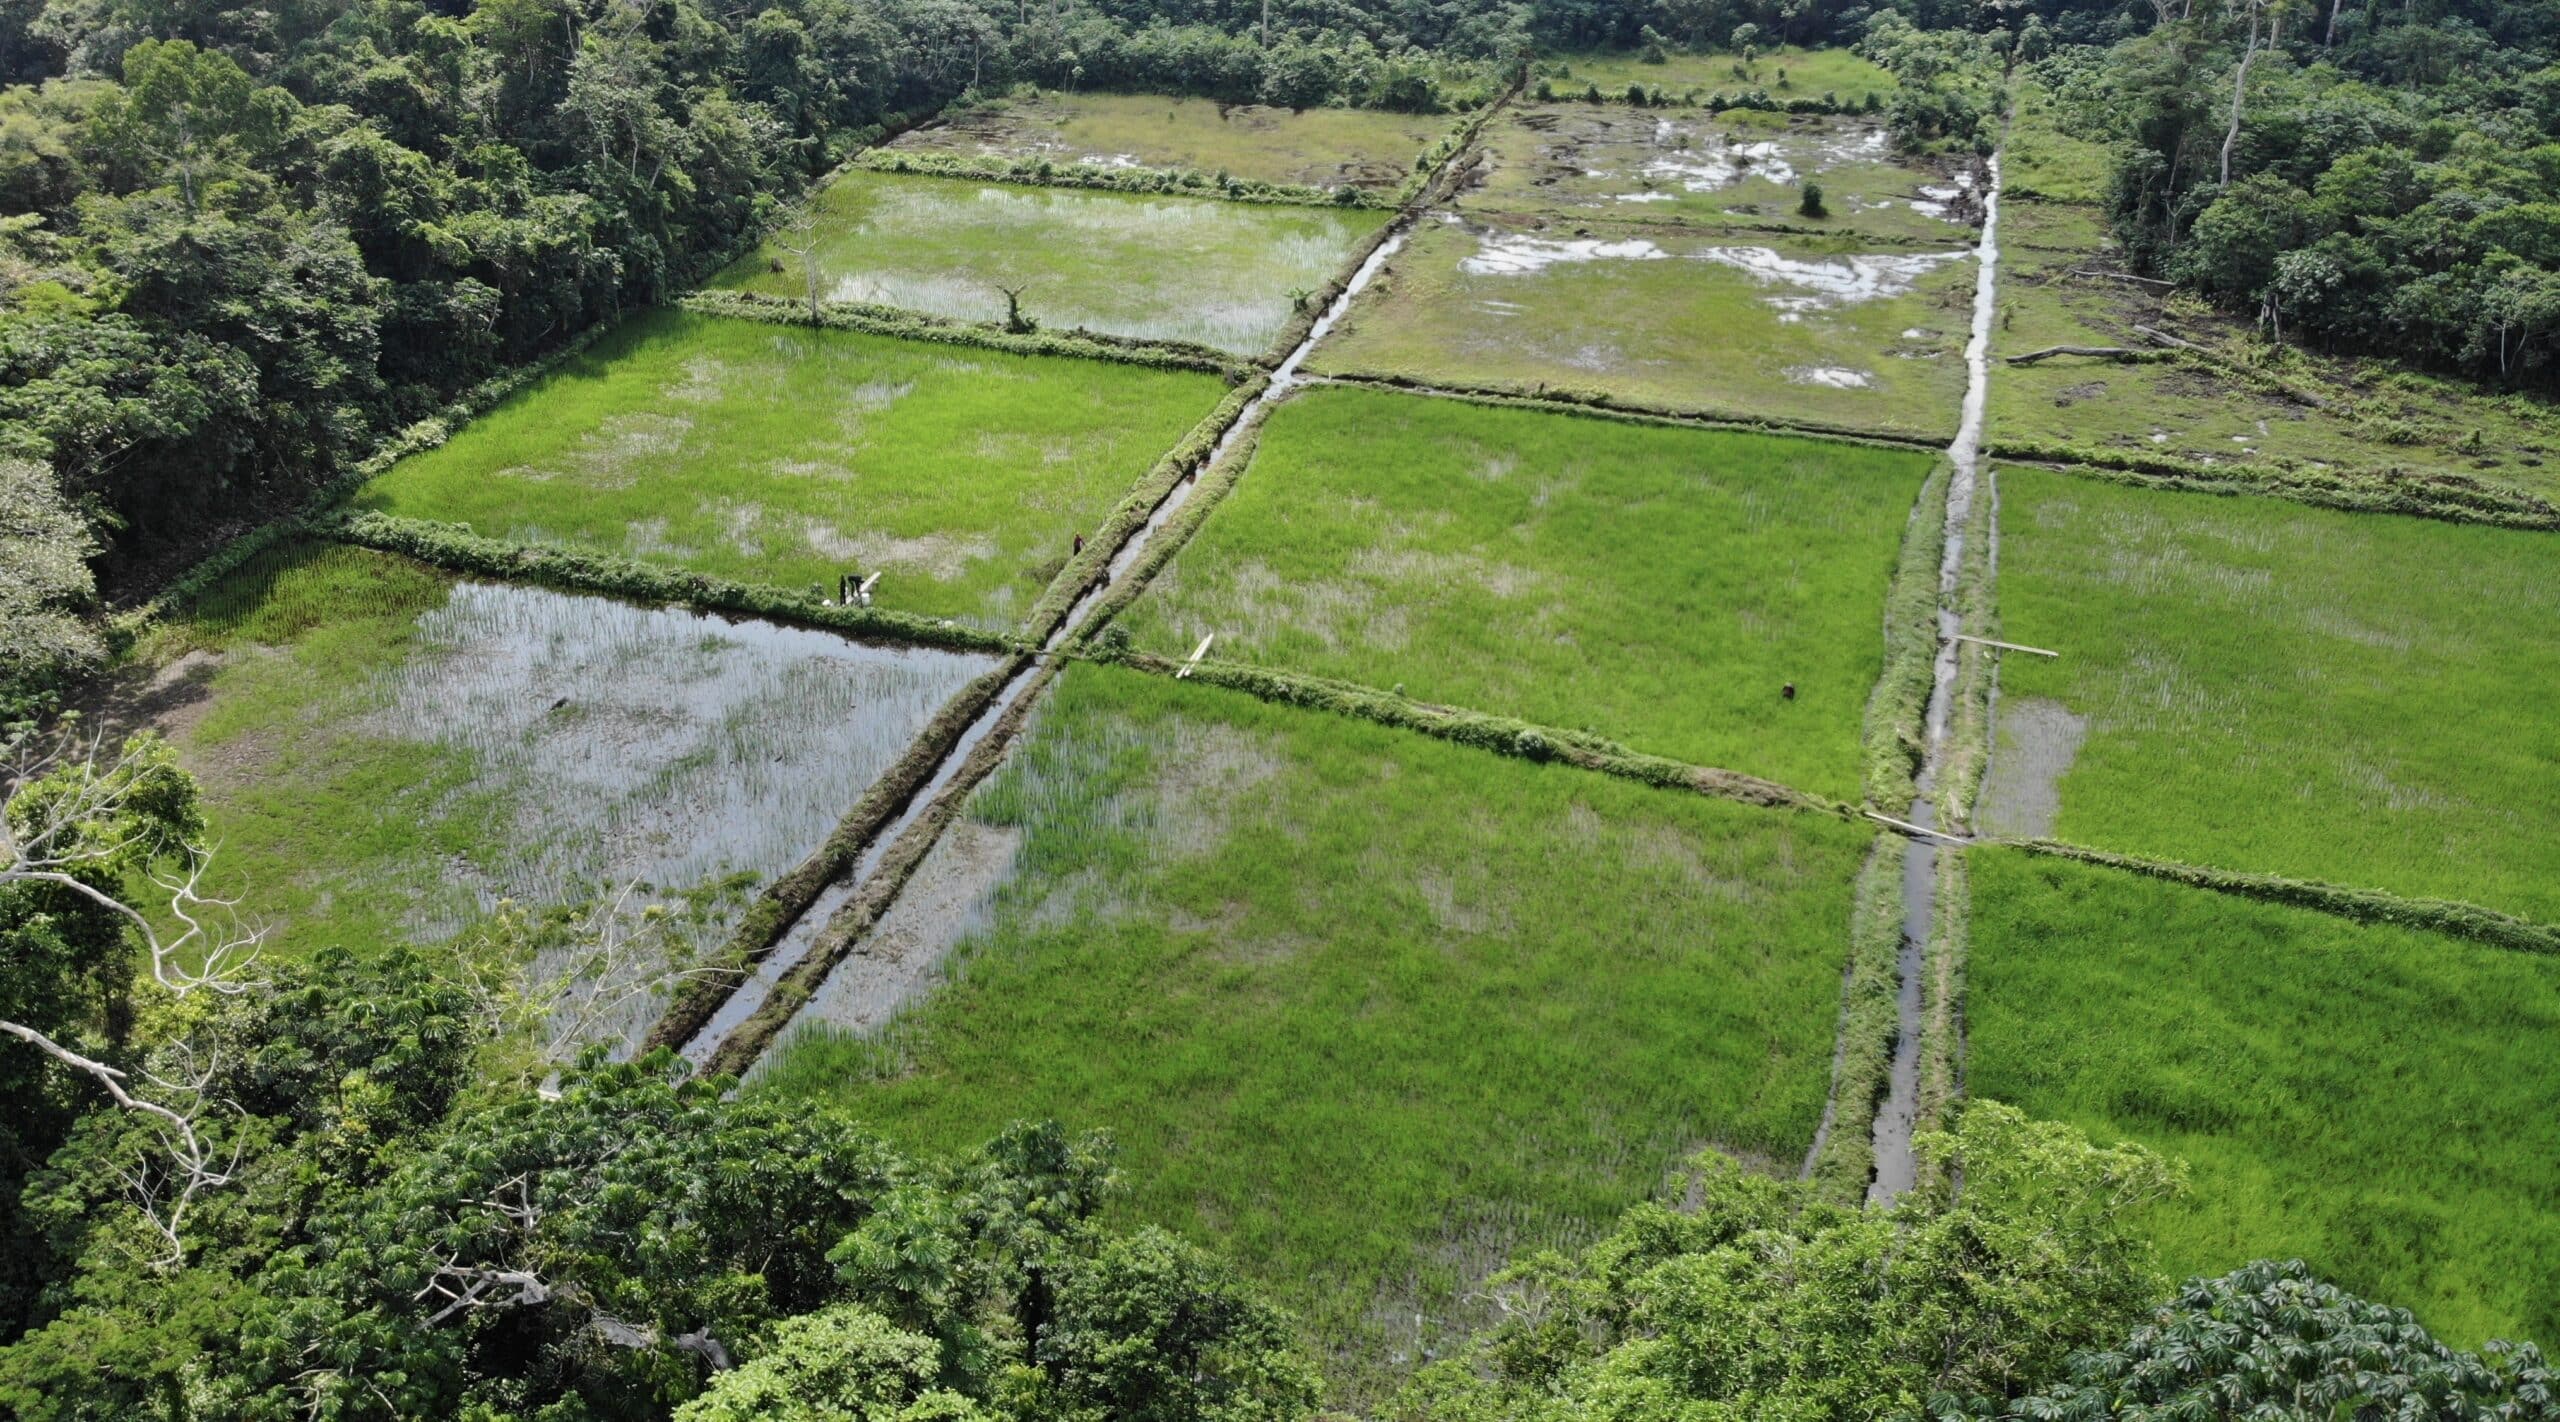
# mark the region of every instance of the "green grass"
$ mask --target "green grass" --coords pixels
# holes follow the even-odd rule
[[[1021,288],[1023,312],[1048,329],[1084,327],[1107,334],[1194,342],[1253,356],[1272,344],[1295,312],[1293,293],[1316,290],[1337,274],[1353,247],[1392,216],[1384,211],[1322,209],[1026,186],[858,170],[843,175],[815,198],[824,225],[817,258],[824,295],[976,321],[1002,321],[1008,312],[1002,288]],[[723,273],[717,285],[795,297],[807,290],[802,259],[770,244]]]
[[[1775,99],[1819,98],[1828,91],[1843,101],[1861,101],[1868,92],[1888,100],[1899,87],[1894,75],[1847,49],[1786,46],[1761,52],[1746,65],[1736,53],[1697,54],[1672,52],[1664,64],[1646,64],[1638,51],[1583,52],[1532,66],[1531,86],[1544,77],[1560,97],[1579,96],[1586,85],[1597,84],[1608,99],[1622,99],[1631,82],[1688,102],[1704,102],[1720,91],[1732,97],[1759,88]]]
[[[2254,1257],[2302,1258],[2343,1286],[2416,1312],[2425,1324],[2464,1347],[2495,1337],[2560,1341],[2560,1116],[2560,961],[2193,890],[2112,870],[1977,850],[1968,1005],[1970,1090],[2111,1137],[2133,1137],[2192,1164],[2193,1189],[2181,1203],[2153,1212],[2165,1267],[2182,1274],[2218,1273]]]
[[[1149,467],[1225,394],[1210,375],[658,312],[633,318],[591,349],[462,430],[444,447],[405,460],[365,490],[360,507],[469,525],[482,534],[646,559],[744,581],[833,592],[842,571],[883,572],[876,605],[1006,629],[1018,622],[1068,557],[1076,532],[1089,532]]]
[[[2112,171],[2112,156],[2105,145],[2066,133],[2052,92],[2031,78],[2020,76],[2012,87],[2013,114],[2001,151],[2004,196],[2070,203],[2098,203],[2105,200]]]
[[[1100,162],[1231,175],[1242,180],[1329,188],[1339,185],[1393,191],[1414,176],[1416,158],[1450,130],[1451,118],[1337,108],[1291,109],[1256,105],[1227,105],[1201,98],[1047,91],[956,114],[948,124],[909,131],[889,146],[895,151],[1044,159],[1059,163]]]
[[[2038,471],[2002,471],[2002,636],[2063,653],[2058,660],[2012,657],[2002,665],[2003,704],[2043,697],[2089,719],[2085,743],[2061,782],[2057,837],[2114,850],[2477,903],[2553,923],[2560,912],[2560,725],[2550,714],[2550,669],[2560,651],[2560,539],[2542,534],[2314,509],[2278,501],[2132,489]]]
[[[1962,354],[1975,274],[1969,255],[1863,250],[1856,242],[1735,236],[1720,240],[1649,230],[1595,229],[1591,237],[1513,234],[1470,224],[1428,223],[1393,259],[1311,360],[1320,372],[1393,375],[1517,390],[1605,391],[1631,402],[1667,408],[1943,438],[1955,429],[1965,381]],[[1935,261],[1862,296],[1829,296],[1823,287],[1881,267]],[[1512,252],[1535,261],[1572,251],[1593,255],[1524,271],[1487,269]],[[1869,383],[1854,389],[1815,384],[1818,373],[1837,371]],[[1732,263],[1750,260],[1792,264],[1767,280]]]
[[[1049,1116],[1116,1135],[1130,1189],[1122,1211],[1215,1244],[1301,1313],[1354,1402],[1484,1315],[1469,1286],[1522,1248],[1587,1239],[1703,1143],[1716,1142],[1792,1168],[1808,1145],[1825,1098],[1854,878],[1869,836],[1848,825],[1660,792],[1125,670],[1079,666],[1057,684],[1036,726],[969,813],[1022,836],[1015,869],[946,981],[876,1043],[811,1032],[789,1040],[759,1089],[840,1100],[895,1139],[921,1149],[959,1149],[1016,1118]]]
[[[2325,403],[2321,409],[2230,372],[2179,363],[2127,365],[2072,356],[2028,366],[1995,365],[1987,403],[1989,439],[2058,442],[2117,452],[2237,465],[2287,458],[2365,470],[2459,473],[2550,497],[2560,495],[2560,408],[2520,395],[2495,395],[2463,382],[2395,370],[2385,362],[2328,357],[2294,348],[2272,349],[2237,323],[2160,288],[2073,276],[2073,271],[2124,269],[2121,257],[2105,249],[2105,226],[2096,208],[2052,203],[2021,203],[2004,207],[2001,236],[2004,253],[1993,356],[2005,357],[2062,344],[2149,348],[2136,325],[2165,329]]]
[[[339,546],[287,546],[248,565],[152,633],[124,684],[144,698],[134,716],[164,729],[205,786],[220,885],[278,930],[270,943],[280,952],[449,937],[497,897],[560,904],[635,878],[674,892],[740,873],[767,877],[797,862],[983,658],[857,646],[826,635],[529,589],[462,582],[396,558]]]
[[[1859,790],[1859,716],[1881,666],[1878,615],[1913,498],[1930,465],[1926,454],[1784,438],[1653,427],[1339,387],[1302,394],[1272,415],[1249,472],[1125,618],[1140,648],[1179,656],[1214,631],[1216,655],[1330,676],[1569,729],[1590,728],[1638,748],[1854,800]]]
[[[1916,167],[1895,159],[1880,119],[1780,115],[1751,110],[1663,112],[1617,105],[1527,103],[1508,108],[1487,130],[1491,172],[1460,199],[1459,207],[1472,212],[1719,227],[1766,225],[1816,228],[1873,239],[1960,246],[1972,241],[1972,227],[1914,206],[1952,196],[1954,179],[1944,166]],[[1807,217],[1799,211],[1803,185],[1809,180],[1823,187],[1827,217]]]

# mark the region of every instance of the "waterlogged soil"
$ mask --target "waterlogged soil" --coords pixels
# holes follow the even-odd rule
[[[2560,405],[2359,361],[2270,346],[2246,326],[2157,286],[2118,279],[2127,269],[2094,208],[2042,203],[2017,205],[2018,231],[2002,289],[1995,355],[2005,359],[2059,345],[2156,349],[2139,327],[2205,346],[2238,370],[2186,361],[2134,364],[2074,355],[2000,367],[1993,386],[1991,439],[2079,445],[2124,456],[2160,456],[2243,469],[2281,461],[2377,473],[2460,474],[2550,497],[2560,496]]]
[[[1183,171],[1262,182],[1329,189],[1345,185],[1377,192],[1393,192],[1412,178],[1418,157],[1444,136],[1452,121],[1445,116],[1418,116],[1366,110],[1286,108],[1154,95],[1048,93],[1004,100],[957,114],[948,121],[910,131],[888,145],[892,151]]]
[[[637,882],[647,897],[772,876],[801,859],[964,681],[990,665],[985,657],[854,643],[827,634],[535,589],[435,579],[395,560],[343,550],[251,572],[227,598],[247,613],[179,632],[204,638],[221,657],[193,723],[167,723],[185,761],[205,782],[224,881],[281,930],[271,943],[299,953],[334,938],[355,947],[396,938],[450,940],[502,899],[533,906],[571,905]],[[400,584],[399,596],[367,600],[364,579]],[[314,592],[338,593],[345,611],[313,610]],[[696,927],[707,944],[727,925],[717,912]]]
[[[815,257],[823,296],[981,322],[1007,319],[1007,289],[1018,291],[1022,313],[1046,329],[1086,328],[1107,334],[1200,343],[1240,355],[1258,355],[1270,347],[1297,311],[1298,294],[1318,289],[1337,274],[1355,245],[1391,218],[1385,211],[1236,203],[1219,200],[1015,185],[855,170],[842,176],[816,198],[824,225]],[[719,285],[797,297],[808,289],[804,258],[770,244],[721,275]]]
[[[2060,702],[2043,698],[2004,698],[1996,708],[1993,745],[1981,788],[1976,817],[1978,827],[1989,835],[2018,838],[2045,838],[2053,832],[2060,810],[2059,782],[2071,767],[2088,732],[2088,718],[2075,714]]]
[[[1971,308],[1973,265],[1970,250],[1866,247],[1853,240],[1715,237],[1666,229],[1554,222],[1506,228],[1446,214],[1425,222],[1309,363],[1320,373],[1396,376],[1421,382],[1490,386],[1526,393],[1587,392],[1678,410],[1944,438],[1954,432],[1965,385],[1962,348]]]
[[[1978,174],[1971,166],[1907,163],[1897,158],[1881,120],[1732,110],[1721,113],[1559,103],[1515,105],[1496,120],[1487,139],[1493,157],[1486,175],[1459,200],[1460,210],[1490,217],[1532,215],[1687,226],[1810,228],[1880,241],[1960,244],[1979,215]],[[1822,188],[1824,214],[1801,211],[1805,184]]]

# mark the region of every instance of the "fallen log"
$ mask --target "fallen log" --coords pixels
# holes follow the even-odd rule
[[[2166,288],[2174,287],[2175,283],[2167,280],[2146,277],[2133,274],[2092,269],[2069,269],[2067,274],[2074,277],[2110,280]]]
[[[2027,365],[2058,356],[2070,356],[2126,360],[2138,358],[2144,353],[2131,348],[2112,346],[2057,345],[2006,357],[2006,362],[2013,365]]]

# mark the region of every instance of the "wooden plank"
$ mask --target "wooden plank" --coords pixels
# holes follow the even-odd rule
[[[1212,633],[1205,636],[1182,666],[1175,674],[1175,679],[1187,679],[1197,665],[1209,649],[1216,635]]]
[[[1952,835],[1888,816],[1868,809],[1865,813],[1866,818],[1910,834],[1928,837],[1954,844],[1964,844],[1972,842],[1964,837]]]
[[[1953,640],[1974,643],[1999,649],[2022,652],[2050,658],[2058,658],[2061,654],[2057,651],[2016,644],[1965,634],[1956,634]]]

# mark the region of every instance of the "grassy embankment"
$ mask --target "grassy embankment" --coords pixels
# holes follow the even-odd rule
[[[2039,471],[2003,470],[2002,636],[2064,653],[2058,660],[2012,657],[2002,667],[2003,716],[2028,703],[2053,702],[2087,721],[2085,741],[2060,781],[2056,838],[2124,852],[2462,901],[2560,923],[2560,727],[2548,713],[2548,679],[2560,634],[2560,540],[2541,534],[2307,508],[2284,502],[2131,489]]]
[[[1429,223],[1388,265],[1310,362],[1317,370],[1521,391],[1603,392],[1624,404],[1943,440],[1954,431],[1965,381],[1961,353],[1975,271],[1965,251],[1868,250],[1854,240],[1711,238],[1629,229],[1579,239]]]
[[[1217,376],[1116,363],[1039,357],[663,312],[635,318],[583,355],[457,433],[447,445],[403,461],[362,493],[357,506],[403,516],[466,523],[484,535],[644,559],[747,582],[833,591],[842,571],[884,572],[877,605],[1010,630],[1067,560],[1076,532],[1089,533],[1150,464],[1225,393]]]
[[[257,559],[148,632],[124,684],[143,694],[139,712],[168,733],[205,788],[221,886],[276,929],[275,949],[300,952],[330,939],[353,946],[455,933],[496,897],[559,904],[635,878],[669,891],[786,869],[827,833],[840,813],[983,658],[852,645],[830,635],[525,588],[463,582],[404,560],[344,547],[288,545]]]
[[[1009,764],[972,804],[972,819],[1022,836],[1015,868],[947,981],[876,1041],[812,1033],[792,1040],[760,1089],[831,1096],[916,1148],[956,1146],[1026,1114],[1111,1129],[1135,1186],[1126,1211],[1214,1241],[1298,1309],[1358,1393],[1483,1319],[1468,1285],[1523,1247],[1582,1239],[1662,1183],[1669,1165],[1710,1141],[1792,1167],[1808,1144],[1825,1096],[1853,879],[1869,837],[1854,825],[1697,800],[1119,669],[1073,669]]]
[[[1023,312],[1049,329],[1087,328],[1123,336],[1195,342],[1246,356],[1264,353],[1295,313],[1293,293],[1314,290],[1333,277],[1355,244],[1389,220],[1387,211],[1251,205],[1187,198],[1035,187],[861,170],[846,172],[813,199],[823,224],[817,257],[825,298],[878,303],[971,321],[1003,321],[1008,313],[1003,287],[1020,289]],[[770,242],[720,275],[718,286],[799,297],[807,289],[803,259]]]
[[[1175,657],[1215,632],[1214,656],[1323,675],[1569,730],[1587,729],[1652,753],[1750,773],[1847,800],[1860,793],[1859,721],[1883,655],[1876,621],[1909,509],[1931,461],[1915,452],[1614,422],[1362,390],[1322,389],[1302,394],[1272,414],[1249,471],[1124,619],[1139,648]]]
[[[1451,118],[1338,108],[1289,109],[1259,105],[1230,105],[1197,97],[1044,91],[1034,96],[1010,98],[955,115],[947,124],[909,131],[888,146],[892,151],[1038,159],[1062,163],[1100,162],[1231,175],[1241,180],[1322,188],[1345,184],[1366,189],[1396,189],[1412,178],[1416,157],[1440,140],[1454,122]]]
[[[1607,100],[1623,99],[1629,84],[1642,84],[1650,93],[1689,103],[1703,103],[1719,91],[1733,97],[1758,88],[1780,102],[1793,98],[1817,99],[1829,92],[1843,101],[1862,101],[1869,92],[1890,100],[1899,82],[1887,71],[1847,49],[1785,46],[1761,51],[1747,63],[1737,53],[1669,53],[1664,64],[1645,63],[1640,51],[1608,51],[1568,54],[1551,64],[1533,65],[1531,83],[1543,78],[1560,97],[1578,97],[1586,86],[1596,85]]]
[[[1548,218],[1846,234],[1893,243],[1963,246],[1972,230],[1942,207],[1955,192],[1951,173],[1897,161],[1880,118],[1844,118],[1735,109],[1716,114],[1556,103],[1516,105],[1488,127],[1489,174],[1459,199],[1460,210],[1515,222]],[[1800,200],[1807,181],[1823,187],[1826,216],[1803,215]]]
[[[1980,849],[1973,853],[1968,1089],[2107,1136],[2131,1136],[2190,1163],[2194,1185],[2182,1202],[2154,1213],[2165,1268],[2180,1274],[2220,1272],[2255,1257],[2299,1257],[2346,1288],[2414,1310],[2428,1326],[2463,1347],[2494,1337],[2560,1340],[2560,1117],[2560,960],[2183,888],[2115,871]]]

